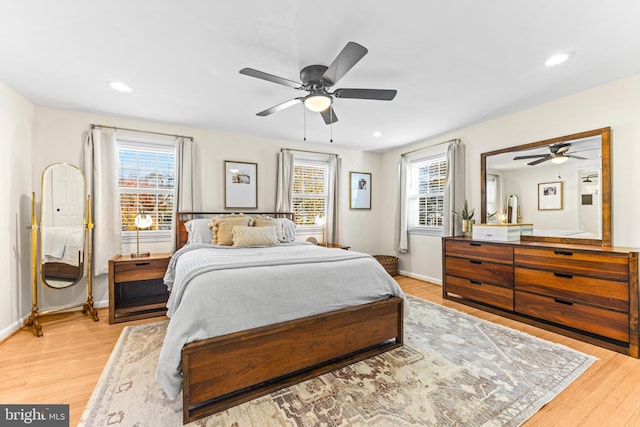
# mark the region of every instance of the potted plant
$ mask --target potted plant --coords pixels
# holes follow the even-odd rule
[[[464,233],[468,233],[472,231],[472,225],[474,222],[473,218],[475,211],[474,209],[469,210],[467,200],[465,200],[463,209],[460,213],[453,211],[455,215],[459,215],[462,219],[462,223],[463,225],[462,230]]]

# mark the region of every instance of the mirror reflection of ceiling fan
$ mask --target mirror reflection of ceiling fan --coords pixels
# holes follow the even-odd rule
[[[537,159],[526,164],[532,166],[537,165],[546,161],[550,160],[554,163],[559,164],[566,162],[570,158],[586,160],[586,158],[574,155],[569,152],[571,145],[570,143],[560,143],[548,146],[550,153],[546,154],[542,154],[522,156],[517,156],[512,160]]]
[[[396,95],[397,91],[389,89],[355,89],[339,88],[330,93],[329,89],[334,85],[357,63],[367,54],[368,50],[357,43],[349,42],[333,61],[329,67],[322,65],[310,65],[300,70],[300,77],[301,83],[250,68],[242,68],[239,73],[308,92],[306,96],[291,99],[256,114],[260,116],[267,116],[302,102],[309,110],[320,113],[326,124],[331,124],[339,121],[332,106],[334,98],[346,98],[391,101]]]

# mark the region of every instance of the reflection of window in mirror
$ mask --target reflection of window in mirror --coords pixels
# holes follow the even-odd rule
[[[498,218],[498,213],[502,210],[501,206],[500,183],[500,177],[495,174],[487,174],[486,183],[486,195],[487,215],[486,222],[496,222]]]

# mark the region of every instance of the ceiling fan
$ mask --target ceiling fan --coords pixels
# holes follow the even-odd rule
[[[512,160],[534,159],[538,159],[527,163],[527,165],[533,166],[541,163],[550,160],[554,163],[559,164],[566,162],[570,158],[580,159],[584,160],[587,158],[573,155],[568,152],[571,146],[571,143],[561,143],[548,146],[550,154],[544,154],[521,156],[517,156]]]
[[[331,92],[330,88],[336,84],[347,72],[367,54],[368,50],[364,47],[354,42],[348,42],[329,67],[322,65],[310,65],[303,68],[300,72],[301,83],[250,68],[242,68],[239,73],[308,92],[306,96],[298,97],[257,113],[258,116],[267,116],[302,102],[309,110],[320,113],[326,124],[336,123],[338,119],[332,106],[334,98],[343,98],[377,100],[383,100],[388,101],[393,100],[397,93],[397,90],[339,88]]]

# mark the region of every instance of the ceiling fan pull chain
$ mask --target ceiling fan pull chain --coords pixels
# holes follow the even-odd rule
[[[332,131],[333,125],[333,108],[330,107],[330,114],[331,118],[330,123],[330,143],[333,143]]]
[[[306,143],[306,110],[307,109],[303,108],[303,134],[304,140]]]

